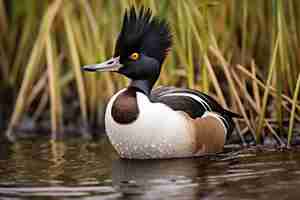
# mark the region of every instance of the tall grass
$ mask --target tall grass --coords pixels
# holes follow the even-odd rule
[[[0,0],[0,23],[1,27],[0,68],[1,83],[8,85],[16,92],[14,107],[8,126],[8,135],[13,136],[12,132],[22,120],[24,115],[33,116],[38,120],[50,118],[54,136],[64,129],[71,102],[78,103],[78,111],[79,125],[100,124],[99,109],[113,93],[126,85],[128,81],[114,74],[81,74],[80,66],[105,60],[112,55],[116,38],[120,27],[123,14],[126,8],[143,5],[152,9],[154,14],[167,19],[171,25],[174,35],[174,46],[166,61],[158,84],[173,85],[198,89],[214,96],[225,107],[230,108],[244,117],[236,123],[240,134],[250,132],[259,143],[266,134],[270,133],[278,140],[280,136],[289,135],[289,145],[294,132],[293,128],[300,118],[299,86],[300,58],[299,53],[300,21],[300,2],[279,0],[263,1],[258,0],[248,1],[197,1],[191,0],[183,1],[151,0],[139,1],[129,0],[125,1],[83,0],[66,1],[58,0],[39,1],[29,0],[22,4],[16,0],[8,1]],[[287,127],[286,120],[290,122]]]

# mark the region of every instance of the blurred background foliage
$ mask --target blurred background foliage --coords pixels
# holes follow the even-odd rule
[[[211,94],[224,106],[241,114],[244,118],[237,122],[237,131],[241,136],[249,132],[258,142],[262,142],[262,136],[271,135],[281,144],[291,144],[293,134],[297,133],[296,127],[300,120],[299,88],[300,84],[300,42],[300,0],[269,0],[265,1],[257,0],[204,0],[200,1],[192,0],[183,1],[179,0],[124,0],[120,1],[100,0],[0,0],[0,80],[1,108],[0,119],[3,128],[7,129],[8,136],[12,137],[14,130],[29,120],[33,127],[43,126],[51,128],[54,138],[69,129],[81,127],[101,127],[103,123],[103,114],[105,103],[112,94],[126,85],[129,81],[117,75],[106,73],[98,74],[82,73],[80,68],[84,65],[103,61],[112,56],[115,43],[125,10],[131,6],[144,6],[152,9],[153,13],[168,20],[174,34],[174,43],[173,48],[165,63],[158,85],[170,85],[193,88]],[[288,141],[281,140],[283,135]]]

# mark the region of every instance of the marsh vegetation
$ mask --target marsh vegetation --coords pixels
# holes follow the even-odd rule
[[[299,99],[300,79],[300,2],[295,0],[275,0],[263,1],[259,0],[223,1],[214,0],[196,1],[191,0],[183,1],[154,0],[136,1],[131,0],[121,1],[76,0],[72,1],[54,0],[41,1],[33,0],[0,0],[0,68],[1,114],[0,119],[9,136],[13,136],[13,130],[18,129],[24,120],[29,119],[34,127],[44,124],[43,128],[50,128],[55,138],[72,127],[91,127],[98,128],[102,126],[103,109],[109,97],[127,84],[128,80],[114,74],[83,74],[80,69],[82,65],[99,62],[112,56],[114,45],[125,9],[132,5],[150,7],[155,14],[168,19],[174,34],[174,43],[173,48],[165,63],[158,85],[170,85],[193,88],[206,92],[215,97],[224,107],[229,108],[241,114],[243,118],[237,121],[237,133],[243,136],[247,134],[252,136],[258,143],[262,143],[265,136],[271,136],[281,145],[290,145],[298,133],[296,129],[300,121],[300,103]]]

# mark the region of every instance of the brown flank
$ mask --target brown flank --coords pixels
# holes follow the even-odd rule
[[[225,142],[226,137],[224,128],[223,127],[219,120],[218,121],[215,117],[209,116],[202,118],[190,119],[193,135],[195,147],[194,153],[197,155],[207,154],[221,152],[223,149]]]

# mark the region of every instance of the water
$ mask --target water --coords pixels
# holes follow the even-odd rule
[[[46,140],[20,141],[13,145],[1,144],[0,149],[0,200],[41,200],[97,200],[108,199],[112,200],[119,199],[170,199],[174,200],[209,199],[299,199],[300,189],[300,150],[295,149],[291,151],[279,152],[273,149],[260,149],[256,148],[239,150],[216,156],[193,159],[155,160],[142,161],[132,160],[120,160],[106,139],[96,142],[88,142],[81,139],[74,139],[63,142],[50,142]]]

